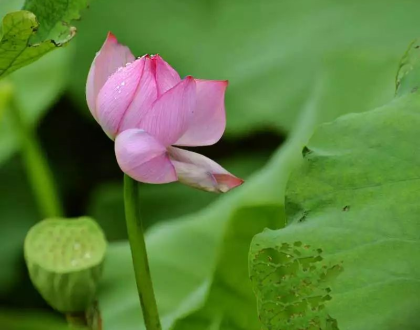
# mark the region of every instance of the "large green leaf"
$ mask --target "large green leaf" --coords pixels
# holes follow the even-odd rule
[[[420,9],[420,2],[415,0],[402,1],[382,0],[322,0],[314,1],[292,0],[265,0],[263,6],[257,1],[232,0],[228,1],[216,0],[199,1],[189,0],[146,0],[135,2],[129,0],[93,2],[85,21],[80,22],[79,27],[88,30],[89,34],[80,35],[71,89],[88,116],[84,92],[87,73],[96,51],[100,48],[108,30],[113,31],[122,42],[128,45],[136,55],[158,52],[184,75],[189,74],[206,79],[229,79],[230,83],[227,94],[228,135],[247,134],[257,129],[286,130],[291,129],[306,98],[326,62],[330,62],[333,72],[337,72],[328,92],[333,93],[335,89],[334,85],[353,80],[348,88],[363,91],[359,97],[368,97],[372,91],[376,95],[371,104],[360,104],[356,98],[345,98],[354,111],[365,111],[389,101],[384,91],[393,89],[392,79],[380,79],[396,69],[400,55],[412,39],[418,35],[418,13]],[[333,120],[337,114],[346,112],[329,104],[323,113],[323,120]],[[359,66],[358,61],[374,63],[370,66]],[[374,83],[362,77],[377,78]]]
[[[337,319],[339,329],[350,330],[419,329],[420,323],[417,314],[420,309],[420,260],[417,256],[420,252],[420,214],[418,181],[420,177],[419,154],[415,152],[418,139],[418,128],[420,124],[420,94],[418,90],[418,68],[412,67],[406,75],[399,74],[400,90],[398,97],[387,105],[365,113],[346,115],[330,123],[322,124],[303,151],[304,163],[291,175],[286,196],[288,225],[285,229],[273,231],[267,230],[255,237],[250,255],[251,269],[263,323],[270,329],[277,329],[287,321],[296,322],[296,317],[292,320],[288,309],[304,303],[304,309],[298,317],[308,317],[301,328],[312,329],[308,320],[313,320],[314,310],[318,320],[325,321],[329,317]],[[307,246],[307,258],[312,258],[311,265],[324,267],[319,278],[323,283],[316,283],[315,289],[325,288],[325,292],[318,295],[318,306],[326,306],[328,313],[313,306],[305,295],[289,300],[281,291],[286,285],[292,293],[289,282],[296,280],[294,290],[308,289],[298,270],[289,268],[290,262],[280,258],[288,248],[297,244],[302,247]],[[337,269],[342,262],[344,271],[333,281],[324,278],[329,269]],[[406,70],[404,63],[414,61],[418,54],[417,42],[403,61],[402,70]],[[286,251],[292,259],[300,260],[294,253]],[[330,329],[325,325],[320,329]]]
[[[80,10],[87,6],[87,0],[27,0],[22,10],[6,14],[2,21],[0,40],[0,77],[7,75],[14,71],[35,61],[47,53],[56,48],[65,44],[72,39],[75,34],[75,28],[70,25],[72,20],[80,18]]]

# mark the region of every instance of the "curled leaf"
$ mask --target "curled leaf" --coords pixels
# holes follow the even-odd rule
[[[1,25],[0,46],[0,78],[12,72],[37,60],[45,54],[58,47],[65,45],[73,38],[76,33],[76,29],[70,25],[72,20],[80,18],[80,10],[87,6],[87,0],[60,0],[56,1],[48,0],[43,0],[39,1],[27,0],[24,6],[24,10],[9,13],[4,17]]]

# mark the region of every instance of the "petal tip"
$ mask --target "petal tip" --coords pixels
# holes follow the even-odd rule
[[[115,35],[110,31],[109,31],[107,35],[107,41],[114,42],[118,42],[118,41]]]
[[[234,176],[230,174],[213,174],[218,184],[218,188],[220,192],[225,193],[232,189],[233,189],[241,185],[245,182],[244,180]]]

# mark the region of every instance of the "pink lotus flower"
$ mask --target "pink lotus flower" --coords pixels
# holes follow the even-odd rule
[[[177,181],[203,190],[215,192],[225,192],[242,184],[243,180],[237,178],[213,161],[199,154],[172,146],[205,146],[214,144],[221,138],[226,126],[224,99],[227,81],[201,80],[188,76],[182,80],[176,71],[158,55],[152,56],[146,55],[136,60],[127,47],[119,44],[114,35],[109,33],[107,39],[93,61],[88,77],[86,90],[88,106],[93,116],[110,138],[115,139],[115,149],[117,161],[122,171],[137,181],[158,184]]]

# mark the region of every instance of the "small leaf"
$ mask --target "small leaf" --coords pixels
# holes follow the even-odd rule
[[[10,73],[23,66],[31,63],[54,48],[54,44],[51,42],[42,43],[35,46],[29,46],[29,39],[36,30],[38,26],[35,15],[33,13],[26,11],[20,11],[7,14],[3,20],[2,25],[3,34],[0,43],[0,77]]]
[[[70,25],[71,21],[80,19],[80,11],[88,6],[88,0],[26,0],[23,9],[34,13],[40,23],[39,27],[36,32],[31,38],[31,43],[40,43],[49,39],[53,41],[56,45],[67,43],[75,35],[76,29]]]
[[[49,0],[33,1],[30,0],[26,2],[23,10],[7,14],[2,21],[2,32],[0,42],[0,77],[7,75],[14,71],[35,61],[47,53],[56,48],[64,45],[74,37],[76,31],[74,27],[70,26],[71,21],[80,17],[79,11],[87,5],[87,0],[74,0],[70,1],[64,0],[53,1]]]
[[[323,66],[330,65],[332,82],[325,87],[333,100],[341,101],[336,92],[336,85],[346,84],[350,90],[359,90],[358,97],[350,98],[352,92],[339,95],[345,97],[340,106],[330,103],[324,105],[319,114],[322,121],[332,120],[350,108],[354,111],[364,111],[388,102],[387,88],[393,94],[395,70],[403,50],[419,31],[418,15],[420,8],[420,1],[365,0],[343,1],[320,0],[314,1],[266,1],[262,7],[260,1],[231,1],[209,0],[204,1],[154,0],[102,0],[93,2],[89,17],[78,24],[78,28],[90,31],[79,35],[77,41],[81,46],[77,50],[71,77],[72,95],[76,96],[82,110],[91,117],[86,105],[85,88],[86,76],[95,53],[100,47],[109,28],[139,56],[148,51],[159,51],[169,63],[183,75],[191,74],[196,77],[208,79],[229,79],[230,83],[226,96],[227,122],[226,133],[231,136],[243,136],[257,130],[276,130],[282,133],[289,132],[297,121],[302,106],[315,81],[322,75]],[[141,39],[135,31],[148,31],[152,25],[154,33],[142,33]],[[354,17],[354,22],[350,27],[347,20]]]

